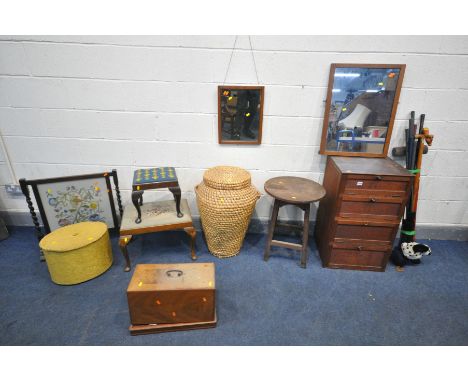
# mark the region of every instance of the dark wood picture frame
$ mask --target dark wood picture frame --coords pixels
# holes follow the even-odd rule
[[[219,85],[218,88],[218,143],[221,144],[251,145],[257,145],[261,144],[262,138],[263,113],[264,99],[264,86],[241,86]],[[226,140],[222,139],[222,115],[221,100],[222,94],[224,90],[259,90],[260,94],[259,124],[258,129],[258,135],[257,140],[253,141],[230,140]]]
[[[114,168],[112,171],[108,172],[70,176],[50,178],[27,180],[24,178],[19,179],[19,183],[22,191],[26,198],[35,229],[38,241],[39,241],[47,234],[51,232],[50,226],[46,215],[41,197],[37,186],[42,184],[57,183],[91,179],[104,178],[106,183],[106,190],[108,194],[112,216],[112,218],[114,225],[113,229],[119,230],[119,222],[116,211],[110,179],[112,177],[115,189],[120,218],[122,219],[123,212],[117,172]],[[39,211],[43,224],[43,229],[41,227],[32,202],[29,186],[32,189]]]
[[[323,155],[345,156],[368,157],[387,157],[390,142],[401,90],[406,67],[406,64],[360,64],[338,63],[331,64],[329,78],[326,102],[325,107],[325,112],[322,130],[320,149],[319,153]],[[391,113],[387,130],[386,137],[382,153],[351,152],[339,151],[332,151],[327,149],[327,135],[329,119],[329,112],[331,104],[335,73],[336,68],[366,68],[389,69],[398,69],[400,70],[394,97]]]

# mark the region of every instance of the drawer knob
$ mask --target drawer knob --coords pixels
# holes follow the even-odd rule
[[[358,251],[362,251],[363,247],[364,246],[358,246],[357,249]]]
[[[370,201],[370,202],[375,203],[376,201],[376,199],[375,198],[371,198]]]
[[[369,224],[370,223],[367,222],[363,223],[363,226],[368,226]]]
[[[382,180],[382,176],[377,175],[376,178],[378,180]]]

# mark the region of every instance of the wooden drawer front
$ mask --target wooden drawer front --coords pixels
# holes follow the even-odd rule
[[[331,250],[331,254],[328,266],[333,267],[355,267],[373,269],[384,269],[386,264],[387,254],[385,251],[367,251],[363,250],[361,251],[353,249],[341,249],[335,248]]]
[[[370,198],[389,199],[387,200],[398,202],[406,200],[406,195],[407,195],[406,191],[391,190],[359,189],[344,189],[342,197],[351,200],[367,200]]]
[[[387,203],[383,202],[361,201],[350,201],[342,200],[339,216],[358,215],[378,215],[387,216],[391,218],[398,218],[400,213],[401,203]]]
[[[390,250],[393,248],[389,242],[372,240],[344,239],[336,239],[331,243],[331,247],[335,249],[348,249],[360,251],[376,251],[385,252]]]
[[[364,224],[360,225],[350,224],[337,224],[335,234],[335,238],[353,239],[368,240],[375,240],[380,241],[393,242],[394,238],[394,226],[378,225],[369,225]]]
[[[399,191],[405,191],[407,188],[407,184],[410,178],[403,178],[387,176],[365,176],[347,175],[344,180],[345,184],[344,189],[347,190],[376,190]]]

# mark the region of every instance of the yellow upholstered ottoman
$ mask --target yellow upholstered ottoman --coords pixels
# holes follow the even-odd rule
[[[77,284],[94,278],[105,272],[112,264],[113,259],[107,224],[100,222],[83,222],[70,225],[57,229],[44,237],[39,244],[44,254],[52,281],[57,284],[64,285],[68,285]]]

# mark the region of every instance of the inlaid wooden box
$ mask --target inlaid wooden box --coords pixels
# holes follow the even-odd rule
[[[140,329],[146,326],[154,332],[160,327],[161,331],[191,329],[201,326],[211,327],[216,325],[215,302],[215,268],[213,263],[184,264],[138,264],[135,270],[127,290],[128,303],[131,323],[130,332]]]

